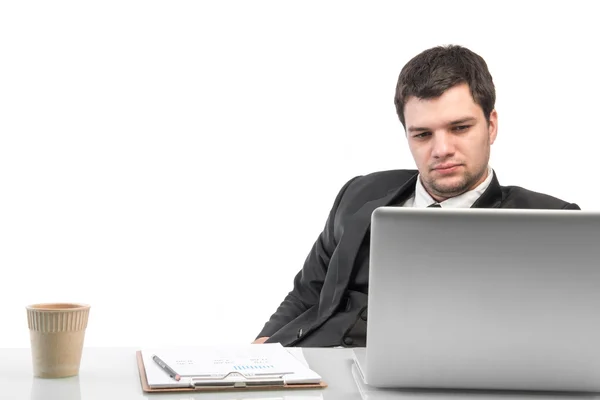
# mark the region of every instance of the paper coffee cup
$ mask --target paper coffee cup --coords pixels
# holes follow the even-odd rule
[[[26,306],[29,326],[34,376],[42,378],[60,378],[78,375],[90,307],[89,305],[73,303],[46,303]]]

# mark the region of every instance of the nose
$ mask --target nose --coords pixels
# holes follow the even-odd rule
[[[454,154],[454,145],[452,141],[452,137],[445,132],[435,132],[432,139],[432,157],[444,159]]]

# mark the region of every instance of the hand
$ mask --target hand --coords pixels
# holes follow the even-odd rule
[[[252,342],[252,344],[263,344],[267,339],[268,341],[269,337],[261,337],[257,339]]]

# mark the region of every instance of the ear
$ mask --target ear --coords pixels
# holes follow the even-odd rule
[[[490,144],[493,144],[495,141],[497,136],[498,124],[498,117],[497,112],[494,108],[490,114],[488,126],[489,140],[490,138]]]

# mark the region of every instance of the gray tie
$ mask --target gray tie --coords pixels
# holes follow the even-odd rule
[[[441,208],[441,205],[440,204],[436,202],[437,203],[434,203],[428,206],[427,208]]]

